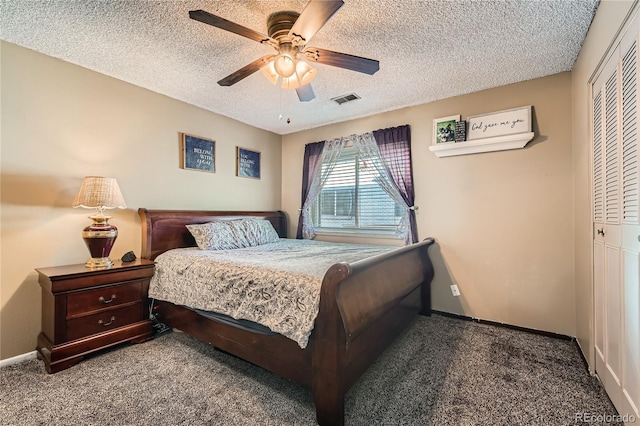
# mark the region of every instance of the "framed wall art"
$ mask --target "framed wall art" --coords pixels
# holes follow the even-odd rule
[[[202,171],[213,173],[215,172],[215,141],[208,139],[183,133],[181,133],[182,157],[182,166],[184,169]]]
[[[236,176],[260,179],[261,171],[261,156],[260,152],[247,149],[240,147],[236,147]]]
[[[460,121],[461,117],[460,115],[448,116],[450,117],[438,118],[433,120],[433,127],[434,131],[433,138],[433,143],[436,144],[450,142],[455,142],[455,138],[456,122]]]

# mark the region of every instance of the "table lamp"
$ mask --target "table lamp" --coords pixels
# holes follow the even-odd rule
[[[118,234],[116,227],[107,223],[111,217],[104,215],[104,209],[126,208],[126,204],[115,178],[92,176],[86,176],[83,181],[79,192],[72,204],[73,207],[96,208],[97,214],[88,217],[94,222],[83,230],[82,236],[91,254],[91,258],[85,264],[87,268],[96,269],[110,268],[113,264],[109,255]]]

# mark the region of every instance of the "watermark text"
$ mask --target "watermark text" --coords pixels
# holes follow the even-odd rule
[[[579,423],[590,423],[594,424],[615,423],[620,423],[624,422],[626,424],[635,423],[637,419],[633,414],[626,414],[622,415],[618,414],[604,414],[584,412],[574,413],[574,422]]]

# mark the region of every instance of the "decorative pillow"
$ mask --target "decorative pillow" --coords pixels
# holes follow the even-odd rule
[[[202,224],[193,224],[185,225],[194,238],[199,248],[203,250],[221,250],[245,247],[239,237],[237,228],[234,224],[235,221],[218,221]]]
[[[280,237],[275,230],[270,221],[257,219],[244,219],[240,221],[238,221],[234,224],[239,230],[239,235],[246,247],[254,246],[271,243],[279,241]]]
[[[269,220],[249,219],[241,219],[243,220],[223,221],[219,221],[202,224],[193,224],[185,225],[194,238],[199,248],[203,250],[224,250],[255,246],[279,241],[279,237]]]

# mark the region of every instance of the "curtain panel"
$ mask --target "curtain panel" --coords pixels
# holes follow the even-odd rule
[[[418,242],[417,224],[415,210],[415,197],[412,168],[410,125],[405,125],[396,127],[377,130],[373,132],[383,163],[388,175],[401,195],[407,207],[407,214],[410,232],[410,240],[405,240],[405,244]]]
[[[306,187],[306,196],[303,200],[299,222],[297,238],[312,239],[316,236],[316,231],[310,216],[310,210],[327,180],[333,170],[342,151],[349,139],[347,138],[338,138],[322,142],[322,147],[319,160],[314,147],[309,148],[309,163],[313,163],[313,169],[309,168],[308,183],[303,186],[303,193]],[[305,160],[307,151],[305,147]]]
[[[384,192],[397,204],[404,207],[404,213],[396,229],[396,235],[402,238],[405,245],[411,244],[412,236],[410,227],[409,212],[409,206],[405,199],[397,187],[389,172],[389,168],[385,165],[385,161],[393,163],[398,161],[391,159],[384,159],[382,156],[372,132],[370,132],[360,135],[356,135],[352,138],[352,142],[363,161],[363,169],[374,169],[375,181]]]
[[[301,240],[303,237],[303,232],[305,216],[308,218],[308,209],[310,205],[307,201],[311,188],[313,177],[320,172],[322,153],[326,141],[321,141],[305,145],[305,148],[303,164],[303,174],[301,200],[301,206],[298,223],[296,238]]]

